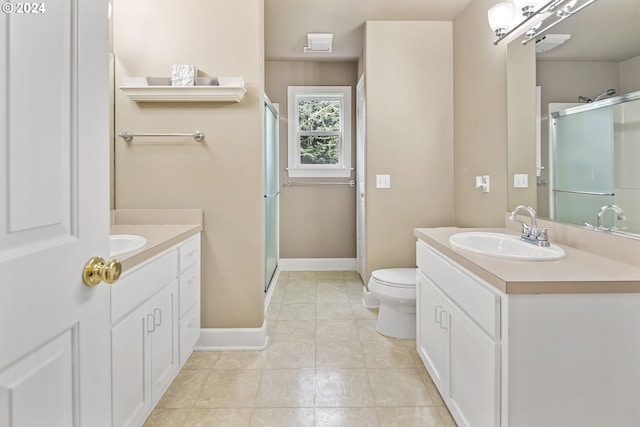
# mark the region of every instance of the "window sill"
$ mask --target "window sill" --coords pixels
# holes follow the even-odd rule
[[[334,168],[330,169],[324,168],[287,168],[288,176],[292,178],[346,178],[351,177],[352,172],[353,168]]]

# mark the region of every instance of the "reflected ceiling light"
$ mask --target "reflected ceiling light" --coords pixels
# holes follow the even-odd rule
[[[307,46],[304,47],[304,52],[310,52],[328,53],[332,52],[332,47],[333,33],[307,33]]]
[[[598,0],[513,0],[514,3],[499,3],[491,7],[488,12],[489,25],[496,35],[497,39],[492,43],[496,45],[508,36],[516,37],[521,34],[525,34],[525,40],[521,43],[526,44],[565,19],[592,4]],[[553,16],[558,18],[547,25],[544,21]],[[514,4],[517,13],[513,13]]]

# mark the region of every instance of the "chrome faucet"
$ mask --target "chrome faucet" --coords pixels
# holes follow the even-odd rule
[[[619,206],[615,205],[604,205],[600,210],[597,216],[597,220],[596,227],[597,230],[612,230],[603,227],[603,217],[605,213],[609,210],[613,210],[617,214],[616,219],[623,221],[627,220],[622,210]]]
[[[535,210],[532,207],[524,205],[518,205],[512,212],[509,218],[512,221],[518,221],[522,226],[522,231],[521,240],[544,247],[549,247],[550,245],[548,238],[548,230],[553,229],[552,227],[544,228],[540,231],[537,226],[537,218]],[[524,222],[517,219],[516,216],[520,211],[525,211],[531,218],[530,226]]]

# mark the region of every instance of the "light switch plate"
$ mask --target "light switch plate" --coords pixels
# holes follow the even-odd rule
[[[390,175],[376,175],[376,188],[390,188]]]
[[[528,186],[528,174],[514,174],[514,188],[527,188]]]

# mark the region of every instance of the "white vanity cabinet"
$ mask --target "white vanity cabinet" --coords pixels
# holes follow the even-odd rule
[[[186,242],[178,248],[179,254],[179,297],[180,301],[179,310],[179,364],[184,364],[187,359],[191,354],[196,343],[199,337],[200,328],[200,238],[199,235]]]
[[[500,296],[490,290],[487,285],[457,269],[423,243],[418,242],[417,251],[418,264],[417,281],[417,350],[439,391],[459,426],[500,426],[500,386],[501,382],[500,367]]]
[[[186,359],[180,355],[190,355],[199,334],[199,300],[200,276],[199,271],[200,242],[199,235],[163,252],[125,272],[122,278],[112,285],[112,375],[113,427],[140,426],[160,399]],[[190,302],[190,310],[197,309],[198,313],[187,334],[182,327],[182,298]],[[185,268],[181,275],[182,258],[188,253],[192,254],[188,258],[191,269]]]

